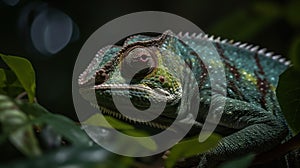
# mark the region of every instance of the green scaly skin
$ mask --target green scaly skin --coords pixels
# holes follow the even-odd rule
[[[92,91],[96,93],[97,103],[104,113],[125,121],[132,120],[137,121],[137,125],[144,125],[161,129],[167,128],[178,115],[184,120],[188,112],[179,114],[177,109],[184,95],[182,81],[177,77],[189,75],[183,73],[186,68],[190,68],[197,82],[200,96],[194,98],[200,101],[198,115],[192,129],[199,133],[208,113],[213,93],[214,93],[216,102],[213,107],[218,107],[218,102],[226,102],[221,118],[215,132],[224,136],[216,147],[203,155],[196,156],[191,160],[198,160],[198,167],[214,167],[227,160],[249,153],[260,153],[271,149],[290,138],[291,134],[279,106],[275,92],[280,74],[289,67],[289,62],[271,53],[266,53],[264,49],[259,49],[250,45],[230,42],[223,40],[210,38],[201,34],[197,36],[189,34],[173,36],[169,30],[160,36],[154,37],[143,35],[136,35],[127,39],[122,46],[109,46],[101,49],[85,71],[79,76],[80,92],[88,101]],[[166,108],[158,118],[150,122],[144,122],[138,118],[127,118],[119,113],[112,100],[112,94],[125,99],[129,98],[135,107],[142,110],[146,109],[150,106],[150,102],[166,102]],[[226,80],[217,82],[217,89],[211,87],[211,80],[207,68],[213,68],[220,67],[220,63],[224,68]],[[212,43],[220,56],[221,62],[207,59],[209,67],[203,62],[204,56],[209,56],[211,51],[206,45],[207,41]],[[294,167],[294,163],[288,162],[286,157],[294,157],[290,154],[269,164],[276,167]],[[133,76],[132,81],[130,76],[134,74],[136,68],[144,69]],[[187,65],[184,66],[177,60],[178,57]],[[225,89],[226,95],[218,94]],[[189,89],[188,94],[193,94],[193,90]],[[185,106],[196,106],[192,103]]]

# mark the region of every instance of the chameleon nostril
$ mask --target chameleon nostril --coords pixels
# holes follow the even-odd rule
[[[95,85],[97,85],[101,84],[107,80],[108,79],[108,75],[105,71],[104,69],[100,69],[100,70],[96,72],[95,81]]]
[[[164,83],[165,79],[163,76],[160,76],[159,79],[161,83]]]

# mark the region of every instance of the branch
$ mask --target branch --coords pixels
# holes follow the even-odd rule
[[[255,158],[253,162],[253,165],[261,164],[269,162],[273,160],[281,157],[285,155],[289,152],[299,148],[300,146],[300,133],[297,134],[297,135],[291,138],[291,139],[284,143],[279,145],[271,150],[263,153],[261,153],[255,156]]]

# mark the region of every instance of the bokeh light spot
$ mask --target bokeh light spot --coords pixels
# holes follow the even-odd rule
[[[2,0],[5,4],[10,6],[14,6],[18,4],[20,0]]]
[[[40,52],[43,54],[50,55],[54,54],[60,51],[61,50],[69,43],[73,33],[73,23],[70,17],[62,12],[58,10],[54,9],[48,9],[38,14],[33,21],[31,27],[30,36],[31,34],[31,39],[35,48]]]

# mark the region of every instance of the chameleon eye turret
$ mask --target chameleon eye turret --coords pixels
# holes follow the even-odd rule
[[[153,47],[148,47],[136,46],[131,48],[123,54],[121,61],[121,74],[125,79],[127,78],[131,79],[132,77],[135,78],[142,78],[153,71],[157,66],[157,57],[153,51]]]

